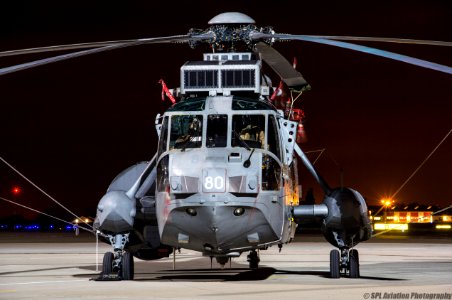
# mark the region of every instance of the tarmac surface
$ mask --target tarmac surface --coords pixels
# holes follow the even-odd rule
[[[101,272],[96,270],[96,245],[93,237],[76,237],[66,234],[58,233],[0,233],[0,299],[189,299],[273,299],[281,297],[296,299],[432,299],[452,299],[452,238],[390,236],[371,240],[356,247],[360,252],[361,278],[357,279],[344,278],[329,279],[329,251],[333,248],[319,236],[296,236],[296,242],[284,246],[281,253],[274,247],[260,253],[260,269],[249,270],[245,253],[223,269],[214,261],[212,270],[209,259],[196,252],[184,249],[176,255],[176,270],[173,270],[173,257],[153,261],[141,261],[135,258],[135,281],[91,281]],[[109,245],[99,244],[98,263],[102,261],[103,252],[110,251]]]

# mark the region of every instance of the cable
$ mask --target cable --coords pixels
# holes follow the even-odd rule
[[[394,199],[395,197],[400,191],[409,181],[419,170],[427,161],[441,145],[447,138],[452,132],[452,128],[432,151],[424,160],[409,177],[405,181],[399,188],[392,196],[391,199]]]
[[[62,222],[70,225],[74,225],[73,223],[69,222],[53,216],[40,211],[34,209],[24,205],[18,203],[11,200],[5,199],[7,198],[0,197],[0,199],[13,204],[30,210],[38,213],[52,218]],[[91,233],[93,233],[93,231],[89,229],[82,226],[78,226],[78,228],[85,230]],[[85,223],[86,225],[86,222]]]
[[[403,183],[399,188],[391,197],[391,199],[394,199],[395,197],[409,181],[420,169],[435,152],[448,137],[452,132],[452,128],[430,153],[423,161],[415,170]],[[383,234],[397,228],[396,226],[395,228],[389,229],[385,231],[379,233],[372,236],[373,237]],[[448,209],[452,207],[452,205],[444,209],[442,209],[432,214],[433,215],[434,215]],[[374,214],[376,215],[385,207],[383,206]],[[426,217],[421,217],[423,218],[418,218],[418,220],[421,219],[421,220]],[[400,224],[399,227],[403,225],[404,224]]]
[[[4,159],[0,156],[0,160],[2,161],[9,167],[19,175],[27,181],[37,189],[49,198],[68,212],[76,218],[82,220],[82,222],[88,226],[92,229],[94,228],[86,222],[71,211],[62,204],[56,200],[39,187],[30,180],[16,169]]]

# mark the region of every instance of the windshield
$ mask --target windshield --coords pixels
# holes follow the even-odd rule
[[[219,147],[227,147],[227,135],[228,115],[220,115],[214,114],[216,115],[209,115],[207,122],[207,134],[206,145],[208,148]]]
[[[243,147],[244,142],[245,144],[252,148],[262,148],[265,143],[265,115],[234,115],[233,117],[232,128],[234,133],[231,137],[232,139],[231,143],[232,147]]]
[[[175,149],[197,148],[201,147],[202,143],[202,133],[203,115],[175,115],[171,117],[170,149]]]

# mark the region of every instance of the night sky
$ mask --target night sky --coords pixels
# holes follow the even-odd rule
[[[78,58],[0,77],[0,155],[16,167],[50,194],[78,214],[93,216],[98,202],[115,176],[130,165],[151,158],[157,146],[154,117],[169,107],[169,102],[161,102],[158,80],[163,78],[171,88],[179,86],[179,68],[186,60],[202,60],[202,50],[192,50],[185,44],[139,46]],[[340,184],[340,168],[344,169],[344,184],[360,191],[371,205],[395,192],[452,127],[452,75],[446,74],[347,50],[302,42],[275,44],[288,59],[298,57],[298,68],[313,88],[305,93],[297,106],[304,109],[307,117],[305,125],[309,141],[302,146],[305,151],[327,148],[316,165],[332,187]],[[220,12],[241,11],[255,19],[258,26],[273,26],[278,33],[392,37],[452,41],[452,4],[448,1],[345,1],[334,5],[324,1],[274,1],[271,6],[262,1],[223,1],[187,1],[183,4],[167,2],[140,4],[82,1],[49,1],[42,4],[37,2],[15,1],[14,7],[0,3],[0,51],[5,50],[61,44],[184,34],[191,28],[206,28],[209,20]],[[398,203],[417,203],[448,205],[452,202],[450,191],[452,184],[452,137],[450,137],[396,197]],[[0,196],[14,200],[37,209],[63,216],[62,210],[0,162]],[[452,66],[452,49],[444,47],[371,43],[363,44]],[[0,58],[0,66],[7,66],[53,55],[36,54],[11,58]],[[304,167],[300,167],[304,191],[314,186],[317,202],[321,201],[320,189],[311,179]],[[0,201],[0,218],[13,213],[30,216],[25,210]],[[22,193],[18,196],[11,196],[12,185],[22,186]]]

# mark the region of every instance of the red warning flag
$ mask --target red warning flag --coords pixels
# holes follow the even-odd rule
[[[275,101],[277,97],[283,96],[282,95],[284,87],[284,82],[281,80],[278,87],[276,88],[270,98],[271,101]]]
[[[170,91],[169,90],[166,84],[163,79],[160,79],[159,82],[162,86],[162,94],[161,92],[162,97],[162,101],[166,100],[165,99],[165,94],[168,97],[173,104],[177,102],[176,101],[174,97]]]
[[[278,110],[279,109],[285,110],[288,102],[289,105],[288,110],[290,107],[291,99],[289,94],[288,92],[288,88],[285,83],[281,80],[278,87],[276,88],[270,98],[270,99]]]

